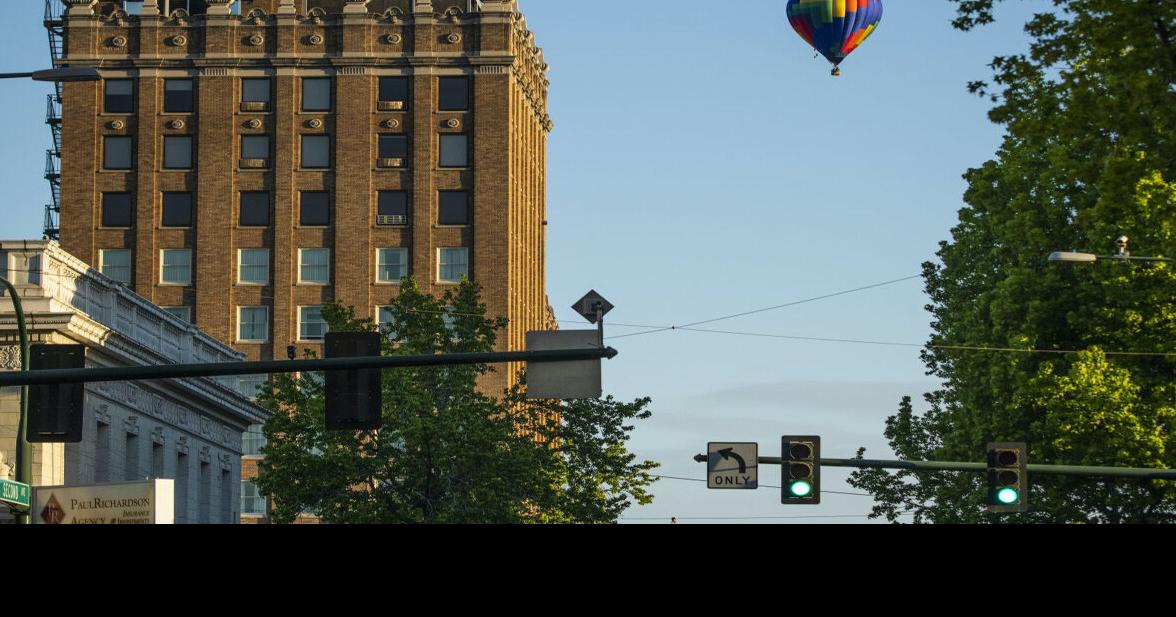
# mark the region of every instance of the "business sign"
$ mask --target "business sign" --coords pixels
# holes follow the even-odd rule
[[[29,485],[4,479],[0,479],[0,502],[6,503],[26,509],[29,505],[30,493],[30,489]]]
[[[33,502],[30,516],[36,524],[174,524],[175,499],[174,494],[174,479],[158,479],[150,481],[82,486],[33,487]]]
[[[753,490],[758,488],[758,443],[730,443],[710,442],[708,446],[708,489],[734,489]]]

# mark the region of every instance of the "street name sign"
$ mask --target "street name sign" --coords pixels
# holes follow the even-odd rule
[[[26,509],[30,506],[30,489],[29,485],[4,479],[0,479],[0,502],[6,503]]]
[[[707,480],[709,489],[746,490],[758,489],[758,443],[709,442],[708,447],[708,475]]]

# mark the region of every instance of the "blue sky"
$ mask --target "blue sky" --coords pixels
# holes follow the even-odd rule
[[[987,103],[966,93],[966,82],[986,77],[992,56],[1025,49],[1024,21],[1043,0],[1016,1],[998,12],[998,24],[967,34],[949,28],[955,5],[945,0],[889,0],[879,31],[843,64],[843,76],[837,79],[786,23],[783,0],[677,0],[672,7],[654,2],[575,3],[564,0],[522,0],[521,6],[551,68],[548,204],[548,293],[565,329],[584,322],[567,307],[593,287],[618,306],[605,321],[620,324],[681,325],[915,275],[949,233],[962,202],[963,172],[993,156],[1002,132],[986,120]],[[914,347],[887,347],[674,331],[611,340],[621,355],[605,364],[605,389],[620,398],[653,397],[653,418],[638,425],[632,446],[639,455],[662,462],[661,474],[702,479],[706,468],[690,459],[712,441],[757,441],[762,455],[778,455],[780,434],[821,434],[826,457],[851,457],[860,445],[879,458],[891,456],[880,433],[904,394],[916,398],[932,385]],[[808,337],[923,343],[930,332],[921,281],[914,281],[706,326],[711,329]],[[41,177],[50,134],[43,122],[47,85],[9,79],[0,90],[4,129],[0,166],[5,193],[0,237],[39,238],[48,185]],[[708,492],[702,483],[666,479],[655,486],[655,504],[629,511],[627,520],[711,517],[857,516],[869,512],[870,498],[827,494],[821,507],[781,507],[778,490]],[[30,70],[49,65],[41,0],[19,0],[6,9],[10,22],[25,24],[0,41],[0,72]],[[845,491],[843,470],[825,469],[825,491]],[[779,470],[764,468],[760,483],[778,486]],[[862,522],[846,519],[778,519],[782,522]],[[609,325],[609,337],[642,331]]]

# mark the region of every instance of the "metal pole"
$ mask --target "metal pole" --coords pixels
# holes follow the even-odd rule
[[[1030,473],[1044,475],[1061,475],[1095,477],[1150,479],[1176,479],[1176,470],[1170,469],[1133,468],[1083,466],[1030,464],[1026,466]],[[896,469],[942,471],[987,471],[988,466],[984,463],[886,460],[847,459],[820,459],[821,466],[867,469]],[[759,464],[781,464],[780,457],[758,457]],[[708,459],[701,455],[703,463]]]
[[[16,481],[31,486],[31,461],[32,455],[30,445],[27,440],[28,406],[28,385],[22,385],[20,391],[20,408],[18,422],[16,448]],[[26,373],[29,369],[29,343],[22,303],[16,289],[7,279],[0,277],[0,282],[7,290],[12,300],[17,323],[20,346],[20,355],[21,371]],[[29,524],[29,512],[17,513],[16,524]]]
[[[0,73],[0,79],[21,78],[29,78],[33,77],[33,72],[27,72],[25,73]]]
[[[225,376],[316,371],[371,369],[521,362],[554,362],[612,358],[619,353],[610,347],[604,349],[596,348],[564,350],[473,353],[406,356],[386,356],[283,361],[246,362],[132,367],[44,370],[0,373],[0,386],[61,384]]]

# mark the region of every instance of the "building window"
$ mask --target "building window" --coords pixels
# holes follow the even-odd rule
[[[325,285],[329,284],[329,270],[330,250],[325,248],[305,248],[299,250],[299,284],[314,284]]]
[[[247,375],[238,377],[238,392],[242,395],[252,400],[256,400],[260,394],[260,390],[268,381],[268,375],[264,374],[258,375]],[[260,454],[260,449],[264,444],[264,437],[262,443],[254,448],[254,455]],[[258,434],[260,434],[260,425],[257,425],[258,429]],[[250,452],[244,452],[245,455],[250,455]]]
[[[134,112],[134,81],[129,79],[113,79],[104,81],[104,112],[111,114],[128,114]]]
[[[238,282],[242,284],[257,285],[266,285],[269,281],[269,249],[239,249]]]
[[[124,136],[104,136],[103,161],[103,168],[109,170],[128,170],[132,169],[132,138]]]
[[[299,340],[304,341],[317,341],[323,339],[328,328],[326,323],[322,316],[322,306],[299,306]]]
[[[377,281],[381,283],[397,283],[408,274],[408,252],[406,248],[382,248],[377,250]]]
[[[270,155],[270,143],[269,136],[265,135],[245,135],[241,137],[241,158],[249,160],[268,160]]]
[[[302,81],[302,111],[307,112],[327,112],[331,110],[331,78],[304,78]]]
[[[394,321],[394,314],[391,306],[377,306],[377,320],[380,331],[384,333],[387,338],[394,339],[398,337],[392,328]]]
[[[301,135],[301,167],[307,169],[322,169],[329,168],[330,164],[330,136],[326,135]]]
[[[192,227],[192,193],[164,192],[162,198],[162,210],[161,227]]]
[[[191,307],[187,306],[174,306],[172,307],[161,307],[164,311],[186,323],[191,323]]]
[[[258,424],[249,426],[246,431],[242,436],[242,455],[247,456],[259,456],[263,455],[262,449],[264,448],[267,442],[263,430],[263,425]],[[254,386],[250,389],[242,388],[242,394],[252,397],[256,396],[256,389],[268,380],[268,375],[251,375],[240,378],[243,385],[247,380]]]
[[[165,113],[191,113],[194,109],[194,81],[190,79],[164,79],[164,100],[163,109]]]
[[[269,335],[268,307],[238,307],[238,329],[237,338],[238,342],[249,342],[262,343],[268,341]]]
[[[396,226],[408,224],[408,204],[407,193],[402,191],[378,191],[377,225],[385,225]]]
[[[133,213],[130,193],[103,193],[102,198],[101,226],[109,228],[131,228],[133,220]]]
[[[240,198],[240,206],[239,225],[243,227],[265,227],[269,225],[270,209],[269,192],[242,192]]]
[[[330,225],[329,193],[325,192],[315,192],[305,191],[300,193],[300,226],[311,227],[322,227]]]
[[[260,494],[257,486],[253,481],[241,480],[241,494],[240,513],[243,515],[266,516],[266,498]]]
[[[188,136],[164,136],[164,158],[163,167],[166,169],[188,169],[192,168],[192,137]]]
[[[379,135],[379,158],[384,159],[394,158],[395,159],[404,159],[408,157],[408,140],[407,136],[401,135]]]
[[[100,272],[106,276],[117,282],[127,285],[131,285],[131,250],[127,249],[112,249],[110,250],[101,250],[99,255],[100,263]]]
[[[408,78],[380,78],[380,102],[388,102],[401,103],[395,108],[400,109],[408,107]]]
[[[161,254],[161,284],[186,286],[191,284],[191,249],[162,249]]]
[[[465,77],[441,77],[439,81],[439,101],[438,110],[443,111],[467,111],[469,107],[469,80]]]
[[[438,281],[443,282],[458,283],[464,275],[468,277],[469,264],[468,253],[468,248],[460,247],[458,248],[439,248],[439,254]]]
[[[242,80],[242,96],[243,110],[250,111],[263,111],[268,109],[271,95],[271,83],[269,78],[246,78]]]
[[[468,193],[464,191],[439,191],[438,225],[469,225],[469,206]]]
[[[440,137],[440,146],[439,150],[440,154],[440,167],[447,168],[461,168],[468,167],[468,136],[463,134],[442,134]]]

